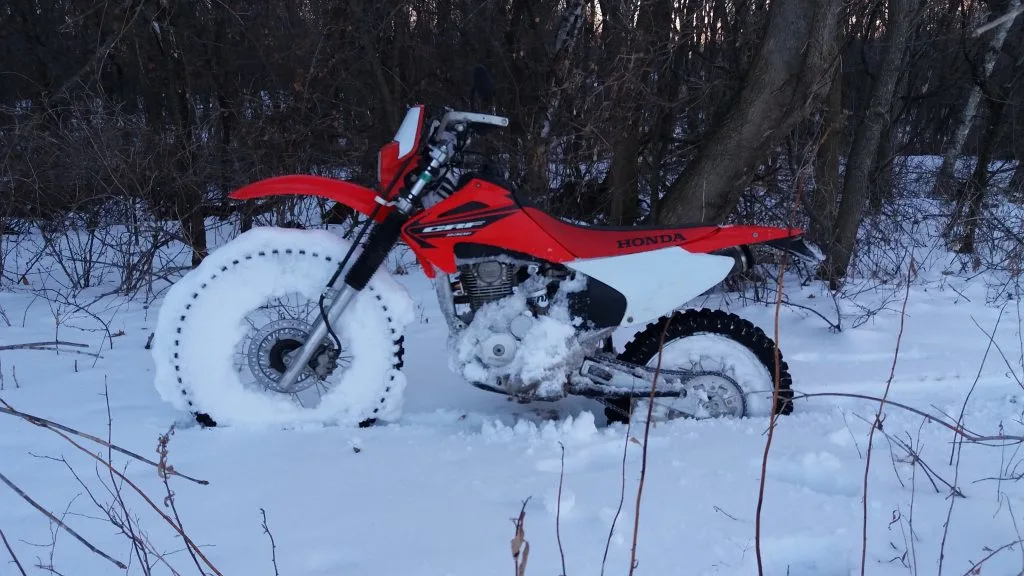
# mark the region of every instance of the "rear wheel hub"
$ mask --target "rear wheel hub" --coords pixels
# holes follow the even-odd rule
[[[696,389],[701,398],[700,406],[707,412],[706,416],[711,418],[726,417],[732,417],[739,418],[743,416],[745,411],[745,404],[743,391],[735,381],[727,376],[714,374],[704,374],[691,379],[687,382],[692,388]]]

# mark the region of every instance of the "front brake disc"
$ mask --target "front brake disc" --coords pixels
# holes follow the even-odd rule
[[[310,327],[308,323],[297,319],[286,318],[267,323],[254,334],[248,344],[247,353],[248,367],[258,384],[270,391],[286,394],[294,394],[302,391],[315,384],[314,372],[308,368],[302,371],[292,388],[284,388],[279,383],[280,379],[287,367],[292,353],[303,345],[308,337]]]

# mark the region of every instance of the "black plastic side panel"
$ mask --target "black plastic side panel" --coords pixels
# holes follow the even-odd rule
[[[484,244],[472,243],[459,243],[455,245],[454,250],[456,258],[461,259],[488,258],[503,256],[538,263],[545,263],[545,260],[526,254],[508,250],[496,246]]]
[[[585,318],[593,329],[598,329],[618,326],[622,320],[625,314],[627,303],[625,296],[610,286],[592,277],[587,277],[588,286],[586,291],[569,295],[573,314]]]

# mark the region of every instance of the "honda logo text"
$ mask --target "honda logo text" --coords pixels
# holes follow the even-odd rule
[[[686,239],[681,233],[675,233],[671,234],[659,234],[643,236],[620,240],[616,243],[619,249],[624,249],[634,247],[641,247],[661,244],[676,243],[684,242]]]

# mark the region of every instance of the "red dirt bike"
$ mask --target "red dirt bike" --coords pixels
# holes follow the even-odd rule
[[[761,329],[731,313],[706,309],[676,310],[732,274],[754,265],[751,245],[761,244],[808,259],[820,259],[820,253],[803,241],[801,230],[756,226],[647,227],[610,228],[573,225],[530,205],[500,178],[467,168],[460,159],[480,130],[507,127],[508,119],[496,115],[448,110],[428,121],[424,105],[410,108],[394,138],[379,151],[379,192],[352,183],[310,175],[281,176],[257,182],[231,193],[231,199],[252,200],[281,195],[310,195],[336,201],[368,217],[360,235],[351,243],[327,231],[259,228],[248,231],[212,253],[169,291],[162,306],[154,346],[158,388],[165,399],[194,415],[203,424],[313,420],[365,425],[399,418],[406,380],[403,374],[404,327],[415,319],[411,299],[386,271],[385,258],[400,241],[410,249],[433,284],[449,329],[449,368],[475,386],[523,401],[554,401],[573,394],[601,400],[609,421],[623,421],[653,396],[657,416],[739,417],[792,411],[791,375],[781,358],[778,394],[774,396],[775,344]],[[619,328],[646,324],[617,355],[611,336]]]

